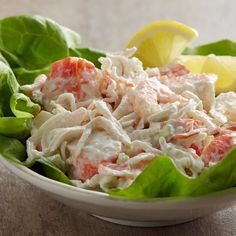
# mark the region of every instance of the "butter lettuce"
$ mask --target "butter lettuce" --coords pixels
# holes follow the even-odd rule
[[[222,40],[207,44],[194,47],[195,48],[188,48],[182,53],[185,55],[208,55],[213,54],[217,56],[236,56],[236,42],[226,39],[224,40]]]
[[[80,43],[80,36],[71,30],[61,26],[50,19],[38,16],[21,15],[23,16],[10,17],[0,20],[0,51],[11,67],[17,78],[20,74],[20,79],[17,81],[21,84],[32,83],[35,78],[35,71],[39,72],[43,71],[44,73],[49,71],[49,65],[56,60],[69,56],[69,48],[76,48]],[[26,79],[22,74],[27,73]]]
[[[40,109],[39,105],[32,103],[29,98],[27,98],[23,95],[19,95],[18,90],[19,92],[19,85],[11,69],[7,64],[0,61],[0,95],[1,93],[0,100],[0,134],[5,135],[9,137],[15,137],[20,139],[24,138],[28,136],[30,132],[30,122],[33,115],[31,115],[32,109]],[[22,100],[24,97],[24,103]],[[21,113],[24,112],[24,115]]]
[[[48,74],[50,70],[50,65],[57,60],[70,56],[79,56],[90,60],[99,66],[98,57],[102,56],[105,54],[85,48],[83,49],[78,48],[81,41],[79,34],[65,27],[58,24],[53,20],[40,16],[22,15],[18,16],[8,17],[0,20],[0,52],[9,64],[17,79],[20,85],[33,83],[36,76],[40,74]]]
[[[11,138],[6,137],[0,134],[0,155],[7,159],[8,160],[14,163],[26,166],[45,176],[60,182],[72,185],[72,184],[68,177],[64,174],[62,170],[61,170],[55,165],[55,161],[56,157],[49,159],[44,158],[44,159],[37,157],[30,162],[26,161],[27,156],[26,154],[25,145],[17,139]]]
[[[0,120],[0,134],[2,134],[8,137],[13,137],[17,138],[22,139],[30,135],[30,128],[31,120],[27,118],[8,117],[1,117]]]
[[[0,155],[7,159],[11,161],[13,161],[19,164],[21,164],[21,162],[25,160],[26,156],[26,152],[24,144],[17,139],[13,138],[6,137],[0,134]]]
[[[8,62],[7,61],[0,52],[0,62],[4,63],[5,65],[9,66]]]
[[[194,178],[189,177],[181,173],[170,158],[166,156],[159,157],[153,160],[149,166],[144,170],[128,188],[124,189],[113,189],[109,191],[110,196],[134,199],[142,199],[162,197],[195,197],[218,191],[226,189],[231,187],[236,186],[236,147],[224,157],[224,159],[214,166],[211,167],[204,170],[198,177]]]
[[[12,112],[10,108],[10,104],[9,102],[12,95],[14,93],[18,91],[19,87],[18,83],[10,67],[1,61],[0,62],[0,116],[7,116],[12,115]]]
[[[10,101],[10,106],[13,113],[16,117],[21,118],[19,117],[28,118],[32,118],[38,114],[41,108],[40,109],[40,105],[37,104],[32,102],[29,97],[21,93],[15,93],[11,96]]]
[[[87,48],[76,48],[74,49],[70,49],[70,56],[72,56],[81,57],[86,59],[91,62],[98,68],[100,68],[101,64],[98,60],[100,57],[104,57],[107,55],[103,52],[94,50]]]

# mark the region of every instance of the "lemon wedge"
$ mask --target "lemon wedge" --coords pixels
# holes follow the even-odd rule
[[[193,56],[189,55],[187,56],[183,55],[178,58],[192,73],[213,73],[217,75],[218,79],[215,84],[216,94],[222,93],[220,92],[236,91],[236,57],[226,56],[217,56],[213,55],[205,56]]]
[[[137,57],[143,62],[144,67],[157,67],[163,66],[171,62],[183,52],[183,51],[198,35],[197,31],[181,23],[174,21],[157,21],[146,26],[136,33],[133,37],[129,42],[127,46],[128,48],[135,47],[138,49],[135,55]]]

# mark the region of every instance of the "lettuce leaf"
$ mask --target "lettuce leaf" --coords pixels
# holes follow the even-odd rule
[[[69,56],[69,48],[76,48],[80,43],[80,36],[71,30],[66,28],[47,18],[39,16],[21,15],[23,16],[17,16],[5,18],[0,21],[0,51],[11,67],[15,71],[17,78],[20,69],[21,77],[20,84],[32,83],[35,77],[34,72],[31,77],[29,72],[37,70],[45,72],[45,69],[53,62],[62,58]],[[27,77],[23,80],[22,73],[27,71]]]
[[[58,166],[54,164],[55,162],[55,158],[50,160],[45,158],[43,159],[37,157],[30,162],[26,161],[27,156],[25,148],[25,145],[18,140],[19,139],[9,138],[4,136],[0,134],[0,155],[12,162],[18,164],[23,165],[30,168],[35,171],[47,177],[66,184],[72,185],[71,181],[69,179],[58,167]]]
[[[181,173],[170,158],[166,156],[159,157],[153,160],[149,166],[144,170],[128,188],[124,189],[113,189],[108,192],[112,197],[121,197],[131,199],[142,199],[162,197],[194,197],[222,190],[236,186],[236,147],[224,157],[224,159],[214,166],[204,170],[197,178],[191,178]]]
[[[1,60],[7,61],[15,75],[20,85],[29,84],[33,83],[36,76],[40,74],[48,74],[50,70],[50,65],[57,60],[70,56],[76,56],[85,58],[93,62],[97,67],[101,66],[97,59],[105,54],[86,48],[78,48],[81,41],[79,34],[65,27],[58,24],[52,20],[41,16],[22,15],[18,16],[8,17],[0,20],[0,52],[3,56]]]
[[[1,93],[0,100],[0,134],[10,137],[14,137],[22,139],[28,136],[30,132],[30,126],[31,118],[40,110],[40,106],[31,102],[29,98],[22,94],[18,93],[19,85],[11,69],[7,64],[0,61],[0,95]]]
[[[43,159],[37,159],[35,163],[31,168],[33,170],[40,174],[49,178],[66,184],[73,185],[69,178],[58,168],[52,164],[49,160]]]
[[[205,55],[214,54],[217,56],[236,56],[236,42],[226,39],[224,40],[222,40],[215,42],[203,45],[198,46],[193,48],[188,48],[181,54],[188,55]]]
[[[47,66],[39,69],[31,70],[25,68],[19,67],[21,68],[13,68],[13,71],[17,79],[18,83],[22,85],[26,83],[27,81],[27,84],[32,84],[37,76],[41,74],[45,74],[47,75],[50,71],[51,65],[49,65]]]
[[[0,49],[10,65],[14,68],[18,66],[23,68],[34,69],[42,68],[55,61],[69,55],[69,47],[77,47],[80,43],[80,36],[71,30],[61,26],[52,20],[44,17],[38,16],[23,15],[21,16],[17,16],[5,18],[0,21]]]
[[[105,57],[107,55],[103,52],[94,50],[87,48],[77,48],[73,49],[70,49],[70,56],[72,56],[81,57],[86,59],[91,62],[98,68],[102,67],[101,66],[101,63],[97,60],[101,57]]]
[[[4,63],[1,60],[0,62],[0,116],[10,116],[12,115],[12,111],[11,111],[9,102],[11,97],[13,93],[17,92],[19,90],[19,86],[13,73],[9,66]]]
[[[2,134],[9,137],[14,137],[20,139],[22,139],[28,136],[30,133],[31,119],[26,118],[8,117],[1,117],[0,120],[0,134]]]
[[[11,97],[10,102],[10,106],[13,113],[16,117],[21,118],[32,118],[38,114],[41,108],[40,109],[40,105],[37,104],[32,102],[29,97],[28,97],[22,93],[14,93]]]
[[[7,61],[0,52],[0,62],[4,63],[5,65],[9,66],[8,62]]]
[[[0,155],[11,161],[18,163],[16,164],[21,164],[21,162],[25,160],[26,156],[26,152],[25,147],[19,140],[13,138],[9,138],[4,136],[0,134]]]

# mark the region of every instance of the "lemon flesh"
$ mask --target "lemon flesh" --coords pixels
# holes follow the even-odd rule
[[[188,69],[193,73],[213,73],[217,75],[218,79],[215,84],[216,94],[222,93],[220,92],[236,91],[236,57],[226,56],[217,56],[213,55],[205,56],[185,56],[183,55],[178,58],[186,67]]]
[[[135,47],[137,48],[137,52],[134,56],[138,57],[143,63],[144,67],[160,67],[165,65],[171,62],[179,56],[183,51],[198,35],[197,31],[181,23],[174,21],[158,21],[148,25],[137,32],[127,45],[128,48]]]

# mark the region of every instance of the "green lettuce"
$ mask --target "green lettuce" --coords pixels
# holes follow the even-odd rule
[[[28,97],[23,94],[19,93],[13,93],[9,101],[4,104],[9,104],[10,108],[7,108],[16,116],[11,116],[1,117],[0,120],[0,134],[2,134],[9,137],[13,137],[21,139],[25,138],[30,135],[31,122],[31,118],[32,118],[36,115],[37,115],[40,110],[40,106],[39,105],[32,102]]]
[[[193,48],[188,48],[181,54],[188,55],[207,55],[214,54],[217,56],[236,56],[236,42],[226,39],[224,40],[222,40],[215,42],[203,45],[198,46]]]
[[[40,109],[40,105],[37,104],[32,102],[29,97],[21,93],[15,93],[11,96],[10,101],[10,106],[13,113],[16,117],[21,118],[32,118],[38,114],[41,108]]]
[[[94,50],[87,48],[76,48],[74,49],[70,49],[70,56],[72,56],[81,57],[86,59],[91,62],[98,68],[100,68],[101,64],[98,60],[100,57],[104,57],[107,55],[103,52]]]
[[[10,67],[1,61],[0,62],[0,116],[8,116],[12,115],[12,112],[10,108],[10,104],[9,102],[11,97],[13,93],[17,92],[19,90],[19,86],[17,81]]]
[[[134,199],[142,199],[162,197],[195,197],[218,191],[226,189],[231,187],[236,186],[236,147],[224,157],[224,159],[214,166],[206,169],[196,178],[192,178],[185,175],[178,170],[172,160],[166,156],[155,158],[151,163],[136,179],[128,188],[122,189],[113,189],[109,191],[110,196]]]
[[[0,134],[10,137],[15,137],[21,139],[27,137],[30,133],[30,128],[31,118],[34,116],[31,114],[36,114],[40,108],[38,104],[31,102],[29,98],[22,94],[18,93],[19,89],[19,85],[11,69],[7,64],[0,61],[0,95],[1,93],[0,100]]]
[[[0,134],[0,155],[1,155],[5,158],[11,161],[13,161],[19,164],[25,160],[26,156],[25,146],[17,139],[13,138],[6,137]]]
[[[17,80],[20,85],[27,84],[32,84],[36,77],[41,74],[46,74],[46,75],[50,72],[51,64],[43,68],[32,70],[20,67],[21,68],[13,68],[13,71],[17,79]],[[27,83],[28,82],[30,83]]]
[[[80,43],[80,36],[71,30],[61,26],[50,19],[39,16],[21,15],[23,16],[17,16],[5,18],[0,21],[0,50],[2,54],[6,59],[17,77],[19,73],[22,77],[19,81],[20,84],[25,84],[32,83],[35,78],[35,74],[33,72],[36,70],[45,72],[45,69],[53,62],[62,58],[69,56],[69,48],[76,48]],[[25,79],[22,75],[23,71],[27,73],[27,77]],[[32,72],[32,76],[28,76],[31,74]]]
[[[9,65],[7,61],[1,53],[0,54],[0,62],[1,62],[7,65],[8,67]]]
[[[7,61],[15,75],[20,85],[29,84],[33,83],[36,76],[40,74],[48,74],[50,70],[50,65],[57,60],[70,56],[79,56],[90,60],[99,66],[98,57],[102,56],[105,54],[92,50],[83,48],[83,49],[78,48],[81,41],[79,34],[65,27],[58,24],[52,20],[41,16],[22,15],[20,16],[8,17],[0,20],[0,50],[1,54]]]
[[[26,138],[30,134],[31,120],[31,119],[26,118],[8,117],[1,117],[0,120],[0,134],[2,134],[8,137],[14,137],[20,139]]]
[[[14,115],[10,105],[10,100],[13,94],[17,93],[19,89],[19,85],[11,69],[7,64],[0,61],[0,95],[1,93],[0,100],[0,133],[9,137],[16,137],[21,139],[24,138],[29,135],[30,131],[30,120],[25,117],[14,117]]]
[[[55,162],[59,163],[58,157],[48,158],[44,158],[44,159],[37,157],[36,157],[32,160],[29,162],[27,162],[27,156],[25,148],[25,145],[17,139],[6,137],[0,134],[0,155],[12,162],[18,164],[28,167],[37,172],[47,177],[66,184],[72,185],[71,181],[69,179],[58,166],[58,163],[56,166]]]

